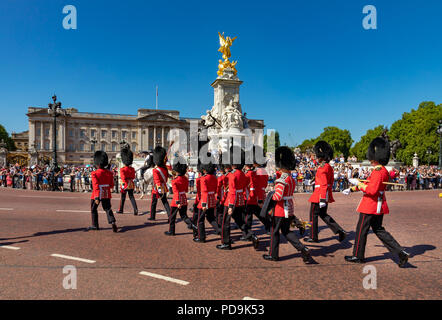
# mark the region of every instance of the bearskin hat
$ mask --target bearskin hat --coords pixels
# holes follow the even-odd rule
[[[214,157],[209,153],[208,155],[210,155],[210,159],[209,163],[202,163],[201,165],[201,169],[206,171],[208,175],[209,174],[215,174],[216,172],[217,167],[216,162]]]
[[[106,152],[102,151],[96,151],[94,154],[94,164],[98,167],[103,169],[104,168],[108,166],[108,156]]]
[[[390,143],[386,140],[380,137],[376,137],[378,138],[373,139],[370,144],[367,151],[367,159],[369,160],[373,160],[378,162],[382,165],[387,165],[389,161],[390,157]]]
[[[130,149],[129,147],[125,147],[120,150],[121,159],[124,165],[128,166],[132,165],[133,161],[133,153]]]
[[[296,168],[296,164],[297,162],[293,152],[289,147],[285,146],[281,146],[276,149],[275,154],[275,163],[277,168],[279,168],[289,170],[293,170]]]
[[[187,170],[187,165],[185,159],[181,157],[178,157],[173,160],[172,169],[174,171],[178,173],[178,175],[185,175]]]
[[[155,165],[160,166],[165,166],[166,158],[167,154],[166,150],[162,147],[160,146],[156,146],[153,152],[153,161]]]
[[[316,143],[314,147],[314,151],[318,159],[323,159],[327,162],[328,162],[333,158],[333,154],[334,152],[332,147],[326,142],[321,140]]]

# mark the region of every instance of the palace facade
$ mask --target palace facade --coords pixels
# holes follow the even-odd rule
[[[123,141],[127,142],[135,153],[152,149],[156,146],[160,145],[167,148],[169,144],[167,140],[168,134],[172,129],[181,129],[187,134],[188,151],[190,142],[190,122],[197,122],[200,127],[203,120],[196,118],[181,118],[178,110],[137,109],[137,115],[121,114],[112,114],[81,112],[74,108],[66,108],[66,115],[58,116],[56,120],[57,140],[57,161],[64,164],[89,164],[95,150],[102,150],[107,152],[110,158],[115,157],[120,149],[120,143]],[[39,155],[39,159],[51,159],[53,154],[53,138],[54,122],[53,118],[48,112],[48,108],[29,107],[27,113],[29,125],[28,147],[30,151],[35,149]],[[253,133],[258,129],[264,130],[264,120],[249,120],[248,124]]]

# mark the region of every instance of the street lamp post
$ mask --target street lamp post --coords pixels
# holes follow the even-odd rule
[[[439,143],[439,166],[438,164],[439,169],[442,169],[442,120],[439,120],[439,125],[437,131],[437,132],[439,135],[440,140]]]
[[[57,158],[57,139],[56,128],[57,130],[56,118],[61,115],[65,114],[64,110],[61,107],[61,102],[56,102],[57,98],[55,94],[52,98],[53,102],[48,104],[48,114],[52,116],[53,118],[53,159],[52,163],[53,169],[59,168],[58,167]]]
[[[432,152],[431,148],[428,147],[426,152],[428,160],[428,165],[430,165],[430,159]]]

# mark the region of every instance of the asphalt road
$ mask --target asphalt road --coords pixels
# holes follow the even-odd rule
[[[355,210],[362,195],[354,193],[348,197],[334,193],[336,202],[330,205],[329,213],[349,234],[347,240],[339,244],[336,236],[320,222],[320,243],[309,245],[315,264],[305,265],[296,250],[282,238],[279,263],[262,260],[262,254],[267,252],[270,238],[262,232],[260,224],[255,220],[255,230],[261,239],[259,250],[255,252],[251,243],[235,241],[233,251],[221,251],[214,248],[220,242],[207,223],[208,236],[205,244],[197,244],[192,241],[192,234],[182,222],[177,223],[176,237],[166,237],[163,232],[168,230],[167,215],[158,213],[156,221],[147,223],[147,215],[132,216],[130,202],[126,202],[126,214],[116,216],[119,233],[113,233],[103,211],[99,211],[101,230],[85,232],[85,228],[90,225],[90,194],[17,190],[0,188],[0,299],[217,299],[371,299],[441,299],[442,285],[441,268],[441,229],[442,199],[437,191],[388,192],[387,196],[391,213],[384,218],[384,226],[411,255],[407,268],[398,268],[397,261],[374,235],[369,233],[366,252],[367,263],[361,266],[344,262],[344,255],[351,255],[358,215]],[[296,215],[304,220],[308,220],[308,194],[295,194]],[[376,271],[376,289],[364,289],[363,278],[374,273],[364,273],[363,267],[374,266]],[[63,284],[73,284],[64,278],[73,276],[72,270],[63,274],[63,268],[69,265],[76,267],[76,289],[65,289]],[[137,200],[140,211],[148,210],[149,200]],[[119,197],[113,194],[114,213],[118,208]],[[233,230],[233,240],[240,238],[239,230]]]

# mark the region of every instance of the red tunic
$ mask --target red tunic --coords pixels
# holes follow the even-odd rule
[[[363,197],[357,209],[358,212],[368,214],[373,214],[377,215],[384,214],[388,214],[389,210],[386,199],[385,192],[386,186],[383,182],[389,182],[389,175],[387,171],[384,166],[380,165],[378,167],[377,165],[368,178],[369,181],[364,183],[365,187],[360,188],[364,193]]]
[[[245,192],[246,199],[247,203],[247,205],[257,205],[258,203],[257,191],[259,183],[258,180],[257,174],[255,170],[248,170],[246,174],[245,174],[247,181],[247,186]]]
[[[241,170],[235,169],[230,172],[228,176],[228,188],[229,188],[227,197],[226,201],[229,208],[239,207],[240,206],[244,206],[245,202],[244,193],[248,183],[244,173]]]
[[[199,177],[195,179],[196,189],[197,194],[195,199],[194,204],[198,206],[201,198],[201,178],[203,177]]]
[[[327,162],[322,166],[318,167],[316,174],[315,181],[315,187],[314,191],[309,200],[309,202],[318,203],[322,200],[326,202],[326,203],[330,203],[334,202],[332,191],[334,180],[334,172],[331,166]]]
[[[111,199],[111,190],[114,186],[114,181],[112,172],[106,169],[98,169],[91,173],[92,187],[92,192],[91,199]]]
[[[280,178],[276,181],[275,192],[272,198],[273,200],[277,201],[274,210],[274,215],[277,217],[286,217],[294,215],[294,204],[293,195],[295,188],[296,184],[294,179],[289,175],[291,174],[283,173]],[[269,214],[272,212],[270,210]]]
[[[201,178],[200,182],[201,186],[201,199],[198,205],[198,208],[203,209],[201,208],[207,207],[208,209],[213,208],[216,206],[216,196],[217,186],[218,182],[216,176],[211,174],[207,174],[202,177]]]
[[[266,190],[268,183],[268,176],[267,171],[263,168],[258,168],[256,172],[257,173],[257,177],[258,183],[256,189],[256,190],[258,201],[264,201],[266,197]]]
[[[153,170],[153,176],[154,184],[152,192],[154,194],[162,194],[168,191],[167,187],[168,171],[166,168],[156,166]]]
[[[225,175],[223,174],[219,176],[218,175],[217,182],[218,180],[217,187],[217,197],[220,202],[223,203],[224,199],[224,185]]]
[[[187,205],[187,198],[186,194],[188,191],[189,182],[187,177],[183,175],[184,176],[177,176],[174,180],[173,178],[172,183],[173,197],[171,206],[173,207],[177,207],[178,205],[185,206]]]
[[[135,179],[135,170],[133,167],[129,166],[124,166],[126,167],[120,168],[120,177],[122,181],[121,191],[124,191],[128,189],[134,189],[134,184],[133,180]]]

